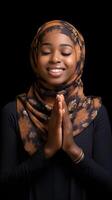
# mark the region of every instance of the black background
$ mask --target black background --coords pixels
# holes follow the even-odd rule
[[[94,95],[101,96],[103,103],[107,107],[109,114],[112,120],[112,102],[111,79],[111,69],[112,65],[111,61],[112,55],[112,48],[111,13],[111,7],[107,0],[106,3],[93,1],[88,2],[84,1],[80,2],[72,1],[60,2],[56,1],[48,2],[29,1],[25,2],[15,1],[15,3],[5,2],[0,8],[2,12],[1,17],[1,22],[0,35],[1,43],[0,47],[1,49],[1,53],[0,82],[0,94],[1,92],[0,101],[0,105],[1,107],[8,102],[14,99],[16,95],[22,92],[30,85],[32,78],[32,71],[30,66],[29,57],[29,51],[31,42],[35,34],[38,27],[43,23],[50,20],[57,19],[67,20],[69,22],[75,25],[77,29],[81,32],[85,39],[86,49],[86,55],[85,66],[83,76],[83,80],[85,88],[85,93],[88,95]]]

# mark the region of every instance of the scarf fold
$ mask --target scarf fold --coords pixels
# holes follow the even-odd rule
[[[85,50],[84,41],[82,36],[76,29],[76,28],[67,22],[63,21],[56,20],[49,22],[45,23],[42,27],[40,27],[32,43],[31,48],[31,62],[33,70],[35,66],[34,58],[39,41],[40,42],[42,34],[54,27],[57,28],[61,28],[61,31],[70,36],[70,38],[74,41],[74,45],[80,45],[80,55],[79,59],[77,63],[77,69],[74,75],[75,78],[70,83],[61,85],[57,87],[53,90],[49,89],[41,84],[38,78],[31,86],[28,92],[18,95],[16,99],[17,106],[18,120],[21,138],[22,139],[25,150],[31,155],[36,152],[41,145],[44,145],[47,139],[48,131],[48,121],[50,118],[53,107],[54,99],[57,94],[63,94],[67,105],[70,118],[73,125],[73,135],[74,137],[79,134],[81,134],[84,129],[88,127],[88,126],[95,118],[101,105],[101,99],[98,97],[89,96],[85,96],[83,90],[83,84],[81,78],[84,64]]]

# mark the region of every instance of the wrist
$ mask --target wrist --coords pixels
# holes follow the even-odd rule
[[[52,151],[51,149],[46,146],[44,148],[44,154],[46,158],[48,158],[52,157],[53,152]]]
[[[78,163],[82,160],[83,160],[84,156],[84,154],[83,150],[79,147],[74,145],[74,146],[71,147],[67,153],[72,160],[73,162],[77,164]]]
[[[77,158],[72,158],[72,161],[76,164],[80,163],[84,158],[84,153],[82,149],[81,150],[81,151]]]

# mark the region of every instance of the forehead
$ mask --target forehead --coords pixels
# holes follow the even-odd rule
[[[67,43],[73,45],[74,45],[74,44],[70,36],[64,33],[57,29],[53,29],[55,30],[52,30],[45,32],[40,41],[40,43],[46,43],[44,42],[51,43]]]
[[[67,27],[63,25],[57,24],[58,25],[48,26],[46,28],[46,26],[41,29],[40,30],[38,33],[38,39],[41,43],[41,41],[46,34],[50,32],[57,31],[58,31],[63,34],[69,37],[73,42],[74,44],[76,37],[76,31]]]

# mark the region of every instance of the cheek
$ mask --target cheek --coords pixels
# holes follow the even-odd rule
[[[37,58],[37,66],[41,66],[41,67],[45,66],[48,62],[49,58],[47,56],[43,57],[45,56],[40,56],[38,57]]]
[[[72,68],[75,69],[76,68],[77,60],[76,62],[76,57],[74,56],[70,57],[72,58],[67,59],[66,63],[69,68],[72,69]]]
[[[48,61],[48,58],[47,57],[43,57],[39,56],[40,57],[37,57],[35,62],[36,64],[35,69],[36,73],[38,76],[45,77],[46,73],[46,69]]]

